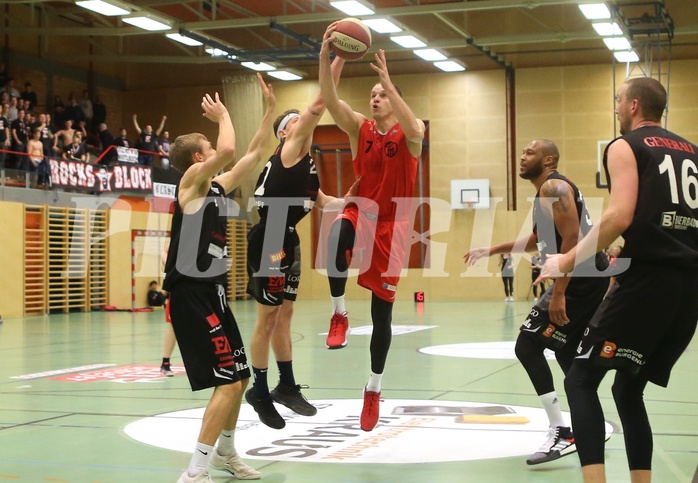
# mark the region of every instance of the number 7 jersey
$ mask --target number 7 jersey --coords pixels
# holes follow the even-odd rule
[[[663,128],[654,126],[645,126],[636,129],[618,139],[627,141],[636,157],[639,181],[637,203],[632,223],[623,234],[625,241],[622,257],[640,261],[665,263],[687,267],[698,267],[698,146]],[[604,166],[611,191],[613,181],[609,176],[607,162],[608,146],[604,155]]]

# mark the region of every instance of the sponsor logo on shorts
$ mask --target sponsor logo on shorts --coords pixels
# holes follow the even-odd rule
[[[677,215],[675,210],[670,212],[663,212],[661,216],[661,227],[670,229],[681,230],[686,230],[689,228],[698,228],[698,220],[694,218],[685,216]]]
[[[530,318],[526,318],[522,324],[522,325],[527,328],[531,328],[531,320]]]
[[[282,261],[286,256],[285,251],[282,249],[281,251],[274,253],[270,254],[269,257],[271,262],[274,263]]]
[[[553,337],[554,333],[555,335],[556,330],[555,326],[553,324],[549,324],[546,328],[542,334],[544,337],[548,338]]]
[[[298,291],[298,289],[290,287],[287,286],[284,291],[289,294],[297,295]]]
[[[534,306],[530,312],[529,314],[531,318],[537,317],[539,316],[539,312]]]
[[[608,341],[605,341],[601,349],[600,353],[600,357],[609,358],[614,358],[617,347],[614,343]]]
[[[269,293],[264,289],[262,291],[262,295],[265,300],[275,305],[278,301],[278,297],[275,296]]]
[[[215,313],[212,314],[206,317],[206,319],[211,327],[214,328],[220,326],[220,321]]]
[[[395,285],[391,285],[387,283],[383,283],[383,288],[387,290],[394,291],[396,291],[396,287]]]

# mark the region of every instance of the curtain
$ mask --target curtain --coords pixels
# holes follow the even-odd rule
[[[223,96],[224,103],[229,110],[236,134],[236,160],[241,158],[247,151],[248,147],[262,120],[264,107],[262,93],[255,75],[222,76]],[[249,200],[252,196],[259,173],[254,169],[242,182],[236,191],[234,197],[241,207],[241,216],[247,214],[247,218],[255,224],[258,220],[257,212],[247,212]]]

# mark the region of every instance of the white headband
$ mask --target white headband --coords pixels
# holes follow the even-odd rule
[[[290,113],[284,117],[280,123],[277,129],[276,134],[277,139],[280,139],[280,132],[285,129],[290,120],[301,115],[297,113]]]

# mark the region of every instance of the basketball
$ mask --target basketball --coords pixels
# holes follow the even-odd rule
[[[334,52],[343,59],[350,60],[356,60],[362,58],[371,46],[372,38],[370,30],[361,20],[354,18],[346,18],[339,21],[333,34],[335,38],[331,45]]]

